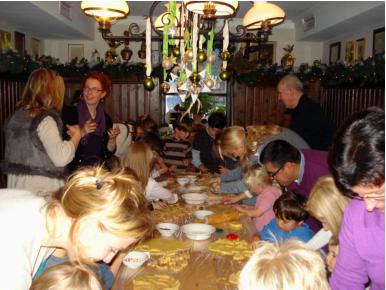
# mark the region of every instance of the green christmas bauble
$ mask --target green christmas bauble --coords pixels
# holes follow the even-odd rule
[[[228,51],[223,51],[220,55],[221,59],[224,61],[229,61],[231,57],[231,53]]]
[[[155,85],[151,77],[146,77],[143,82],[145,89],[150,91],[154,89]]]
[[[206,59],[206,55],[201,49],[197,54],[197,61],[200,63],[204,62]]]
[[[229,79],[230,78],[230,74],[229,71],[223,70],[222,69],[219,75],[220,79],[224,81]]]
[[[176,57],[180,57],[181,53],[179,47],[174,47],[172,51],[172,54]]]
[[[194,84],[197,84],[200,80],[200,76],[197,72],[193,72],[189,77],[190,81]]]

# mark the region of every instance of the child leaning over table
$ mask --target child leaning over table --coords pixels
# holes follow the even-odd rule
[[[287,191],[278,198],[274,204],[273,209],[276,217],[267,225],[263,229],[260,233],[262,240],[267,240],[273,242],[282,241],[292,238],[297,238],[305,243],[313,237],[314,233],[304,221],[308,218],[309,214],[305,209],[306,199],[304,196],[291,191]]]
[[[163,146],[162,156],[165,162],[168,167],[170,172],[174,171],[177,172],[185,172],[191,163],[192,155],[192,146],[188,139],[189,135],[192,130],[190,126],[184,122],[178,121],[173,124],[174,133],[170,136],[164,139]]]
[[[245,213],[249,216],[254,218],[254,223],[257,231],[261,231],[275,216],[273,209],[273,206],[276,200],[281,196],[282,192],[278,186],[272,184],[272,181],[267,173],[258,165],[251,166],[244,176],[244,182],[250,192],[257,195],[256,203],[255,206],[243,204],[241,205],[235,205],[234,208],[239,211]],[[221,203],[227,204],[231,204],[250,197],[244,192],[235,196],[223,198]]]

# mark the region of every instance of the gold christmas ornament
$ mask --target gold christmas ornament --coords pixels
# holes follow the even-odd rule
[[[211,52],[207,54],[207,62],[213,64],[215,62],[216,58],[215,54],[212,52]]]
[[[229,61],[231,57],[231,53],[228,51],[223,51],[220,55],[221,59],[224,61]]]
[[[184,90],[181,90],[180,87],[184,85],[184,81],[181,81],[177,83],[177,89],[179,93],[183,93]]]
[[[194,59],[193,58],[193,52],[192,48],[188,48],[185,53],[185,56],[190,60]]]
[[[220,74],[219,75],[220,79],[224,81],[229,79],[230,78],[230,74],[229,72],[225,70],[221,70]]]
[[[165,81],[163,83],[162,81],[161,88],[161,89],[164,94],[168,93],[170,89],[170,85]]]
[[[176,57],[180,57],[181,53],[179,47],[174,47],[172,51],[172,54]]]
[[[193,72],[189,77],[190,81],[194,84],[197,84],[199,82],[201,77],[200,76],[197,72]]]
[[[213,88],[214,84],[214,81],[210,78],[208,78],[204,80],[205,85],[210,89]]]
[[[197,61],[200,63],[204,62],[206,59],[206,55],[201,49],[197,54]]]
[[[162,67],[167,70],[171,69],[173,65],[173,63],[169,58],[165,58],[162,62]]]
[[[145,89],[151,91],[153,89],[154,89],[155,86],[153,81],[151,77],[146,77],[143,82]]]

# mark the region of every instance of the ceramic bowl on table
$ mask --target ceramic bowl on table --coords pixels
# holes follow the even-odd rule
[[[182,197],[187,204],[201,204],[205,202],[207,200],[208,196],[204,194],[194,193],[185,193],[187,194],[183,194]]]
[[[160,233],[163,237],[171,237],[179,228],[180,227],[176,224],[170,223],[160,223],[156,225],[156,228]]]
[[[206,186],[190,185],[188,187],[189,192],[200,192],[207,191],[208,189],[208,187]]]
[[[199,219],[204,219],[206,216],[214,214],[214,212],[207,210],[199,210],[194,212],[195,217],[197,217]]]
[[[177,182],[180,186],[183,186],[189,183],[190,183],[191,180],[189,178],[185,177],[178,177],[180,178],[176,178]]]
[[[190,223],[192,224],[187,224],[181,227],[181,231],[190,239],[195,240],[205,240],[210,238],[212,234],[216,231],[216,228],[210,225],[206,224],[194,223]]]
[[[150,258],[150,254],[149,252],[145,252],[131,251],[123,258],[123,262],[128,268],[135,269],[141,266],[144,262]]]

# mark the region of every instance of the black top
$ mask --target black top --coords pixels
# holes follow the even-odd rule
[[[113,125],[112,121],[108,114],[105,113],[106,126],[106,130],[103,135],[104,136],[99,136],[94,133],[90,133],[86,144],[81,141],[78,146],[74,158],[67,166],[70,173],[76,170],[81,167],[97,165],[101,164],[112,156],[114,152],[110,152],[107,148],[107,144],[109,139],[107,132]],[[78,116],[77,107],[64,107],[62,111],[62,120],[64,125],[63,132],[63,139],[68,140],[70,138],[67,134],[66,125],[74,125],[78,124]]]
[[[336,125],[326,117],[321,108],[318,104],[304,94],[303,94],[300,99],[297,106],[293,109],[289,109],[286,111],[292,115],[291,125],[290,128],[301,136],[309,144],[312,149],[319,150],[323,150],[327,151],[332,143],[333,137],[336,130]]]
[[[221,159],[218,157],[214,151],[213,147],[213,143],[214,139],[207,133],[207,129],[205,127],[204,129],[200,131],[196,134],[194,138],[193,147],[191,147],[195,150],[200,151],[200,159],[203,165],[210,170],[211,174],[215,172],[219,173],[219,165],[222,165]]]

